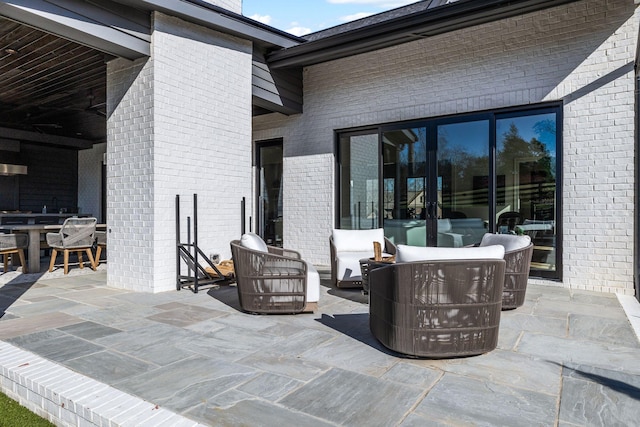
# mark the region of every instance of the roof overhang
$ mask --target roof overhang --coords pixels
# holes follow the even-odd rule
[[[386,20],[359,26],[355,25],[351,30],[339,31],[334,34],[320,37],[292,47],[274,51],[267,57],[270,67],[275,68],[306,66],[364,53],[473,26],[577,1],[570,0],[460,0],[454,3],[432,8]],[[346,29],[351,24],[345,24]]]
[[[159,11],[199,25],[249,40],[267,48],[285,48],[296,46],[306,40],[268,26],[225,9],[200,0],[115,0],[119,3],[131,6],[138,9],[149,11]]]
[[[10,19],[24,24],[112,55],[132,59],[150,55],[150,39],[148,19],[145,26],[144,18],[130,10],[124,11],[118,10],[124,8],[120,5],[113,5],[108,9],[102,6],[105,0],[98,0],[90,3],[76,0],[2,0],[0,4],[0,15]]]

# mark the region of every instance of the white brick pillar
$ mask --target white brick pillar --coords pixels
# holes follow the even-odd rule
[[[180,194],[183,199],[181,225],[186,237],[187,216],[192,217],[192,194],[198,193],[199,246],[208,254],[219,253],[223,259],[230,257],[229,241],[239,237],[241,224],[240,204],[244,196],[247,202],[247,212],[251,212],[251,67],[252,46],[250,42],[200,27],[157,12],[153,17],[151,58],[132,62],[120,59],[108,63],[107,178],[108,267],[108,286],[150,292],[175,289],[176,273],[175,224],[175,195]]]

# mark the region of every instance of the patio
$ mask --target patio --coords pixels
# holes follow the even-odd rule
[[[637,334],[640,309],[634,298],[529,284],[525,306],[502,313],[499,348],[487,354],[469,358],[434,360],[404,358],[383,348],[369,333],[367,299],[358,291],[329,288],[329,270],[320,268],[322,283],[318,313],[290,316],[254,316],[239,311],[235,286],[151,295],[107,288],[105,264],[96,271],[74,268],[64,277],[61,270],[33,276],[12,272],[1,275],[0,361],[3,390],[33,408],[39,405],[69,425],[167,425],[356,426],[492,425],[520,426],[635,425],[640,407],[640,346]]]

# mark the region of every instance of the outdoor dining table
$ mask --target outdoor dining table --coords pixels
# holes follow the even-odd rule
[[[54,232],[61,229],[62,224],[17,224],[15,225],[4,225],[0,226],[0,232],[7,231],[11,233],[15,232],[28,233],[29,237],[28,254],[28,271],[31,273],[40,272],[40,253],[41,249],[40,240],[40,235],[49,232]],[[106,224],[98,224],[95,228],[102,230],[106,230]]]

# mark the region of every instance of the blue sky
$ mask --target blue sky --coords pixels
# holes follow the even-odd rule
[[[243,0],[243,15],[298,36],[317,31],[357,19],[416,2],[416,0]]]

